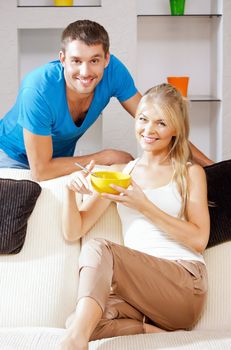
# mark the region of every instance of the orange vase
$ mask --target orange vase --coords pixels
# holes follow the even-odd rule
[[[167,80],[169,84],[173,85],[176,89],[180,91],[183,96],[187,97],[188,91],[188,87],[189,77],[187,76],[170,76],[172,77],[167,77]]]

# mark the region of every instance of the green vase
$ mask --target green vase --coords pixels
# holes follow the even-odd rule
[[[170,0],[170,3],[171,15],[175,16],[184,15],[185,1],[186,0]]]

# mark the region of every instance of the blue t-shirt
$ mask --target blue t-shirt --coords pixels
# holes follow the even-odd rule
[[[66,86],[64,76],[63,68],[60,61],[53,61],[29,73],[22,82],[16,102],[12,109],[0,121],[0,148],[10,157],[27,165],[28,163],[23,136],[23,127],[34,134],[47,136],[52,135],[53,151],[53,158],[59,157],[72,156],[74,152],[77,141],[94,122],[100,115],[102,111],[109,102],[111,97],[115,97],[121,102],[125,101],[136,94],[137,90],[130,74],[127,69],[115,56],[111,55],[109,64],[105,69],[102,79],[96,87],[94,92],[94,96],[86,116],[82,123],[79,127],[75,124],[69,112],[66,96]]]

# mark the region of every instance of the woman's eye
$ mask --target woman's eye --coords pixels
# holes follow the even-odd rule
[[[167,124],[162,121],[161,120],[158,124],[161,126],[167,126],[165,125]]]

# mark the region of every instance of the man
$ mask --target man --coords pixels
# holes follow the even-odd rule
[[[134,84],[132,77],[124,65],[114,56],[109,54],[109,39],[108,34],[102,26],[95,22],[87,20],[80,20],[68,25],[62,35],[62,45],[58,61],[51,62],[31,72],[22,82],[16,102],[13,107],[0,122],[0,167],[31,168],[33,178],[40,181],[68,174],[77,170],[76,161],[85,166],[92,158],[99,164],[109,165],[115,163],[127,163],[132,157],[126,152],[110,149],[101,151],[93,154],[77,157],[73,156],[75,147],[78,140],[100,115],[112,96],[117,98],[125,109],[133,116],[141,97]],[[209,160],[199,151],[195,149],[194,156],[203,160],[199,163],[209,164]]]
[[[59,57],[60,61],[51,62],[31,72],[23,81],[20,88],[16,103],[0,122],[0,166],[30,168],[33,176],[37,180],[43,180],[53,178],[70,173],[79,169],[74,164],[76,160],[85,166],[92,158],[99,164],[125,163],[133,158],[127,153],[115,150],[106,150],[90,155],[78,157],[73,157],[76,142],[93,123],[98,117],[112,96],[116,96],[124,108],[133,116],[141,96],[135,87],[132,77],[124,65],[114,56],[109,54],[109,41],[108,34],[102,26],[92,21],[83,20],[69,24],[62,34],[62,46]]]

